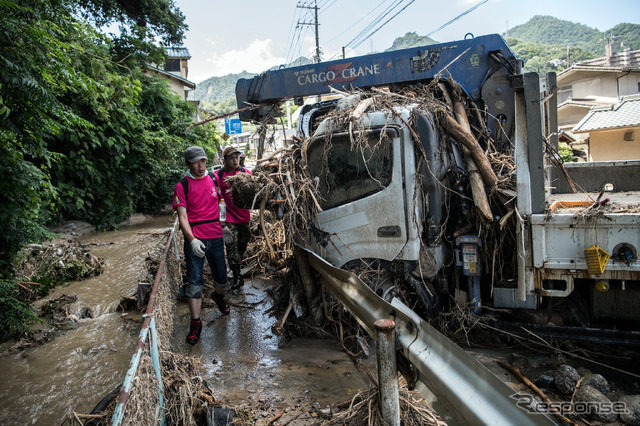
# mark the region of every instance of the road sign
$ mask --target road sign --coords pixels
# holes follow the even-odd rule
[[[230,135],[238,134],[242,133],[242,125],[240,120],[238,119],[225,119],[225,133],[229,134]]]

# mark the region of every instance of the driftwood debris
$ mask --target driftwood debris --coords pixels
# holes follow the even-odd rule
[[[484,152],[476,140],[470,132],[462,127],[454,118],[449,115],[447,117],[447,130],[449,134],[464,145],[470,152],[488,186],[494,186],[497,182],[497,178]]]
[[[462,145],[463,155],[465,159],[470,181],[474,202],[485,220],[492,221],[493,217],[482,179],[478,172],[476,161],[470,150],[466,145]],[[463,104],[458,99],[454,103],[454,112],[457,123],[459,123],[462,130],[471,136],[471,131],[470,127]],[[480,150],[487,163],[488,161],[481,150]],[[495,173],[492,177],[495,178]]]
[[[561,414],[559,410],[544,392],[540,389],[532,382],[522,374],[519,368],[505,363],[497,360],[498,365],[506,369],[516,376],[524,383],[544,400],[552,409],[557,417],[563,422],[572,426],[578,426],[578,424],[565,416]]]

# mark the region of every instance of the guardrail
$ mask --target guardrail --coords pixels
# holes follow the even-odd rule
[[[396,340],[399,347],[399,354],[413,364],[417,373],[416,381],[424,386],[416,386],[427,400],[432,393],[443,407],[440,415],[450,415],[462,424],[509,425],[550,425],[557,424],[544,414],[531,414],[516,406],[515,392],[486,368],[422,319],[398,299],[393,299],[391,305],[382,299],[355,275],[347,271],[335,267],[304,247],[297,246],[301,254],[306,253],[309,266],[320,274],[326,287],[345,306],[372,338],[376,338],[375,321],[382,319],[392,319],[396,328]]]
[[[150,331],[151,336],[149,340],[149,353],[156,376],[157,380],[158,400],[157,416],[161,425],[166,425],[164,406],[164,396],[158,346],[158,341],[154,309],[159,287],[163,276],[167,257],[172,241],[176,250],[176,257],[178,256],[177,247],[177,243],[175,237],[178,224],[177,217],[172,227],[169,237],[165,246],[151,290],[143,323],[129,368],[126,374],[122,389],[118,397],[116,406],[113,414],[111,418],[111,426],[121,425],[124,419],[125,409],[129,398],[132,385],[137,373]]]

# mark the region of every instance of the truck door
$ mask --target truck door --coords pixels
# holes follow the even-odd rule
[[[330,138],[322,135],[310,141],[306,151],[308,166],[311,175],[317,182],[323,210],[317,216],[317,227],[330,235],[328,244],[318,244],[312,249],[339,268],[352,259],[376,259],[395,260],[401,252],[407,240],[406,205],[406,195],[403,183],[403,168],[404,152],[402,132],[394,127],[387,127],[356,133],[333,134]]]

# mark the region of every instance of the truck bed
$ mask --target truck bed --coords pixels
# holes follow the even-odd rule
[[[547,206],[547,212],[554,214],[575,214],[586,213],[587,210],[596,210],[593,205],[598,198],[599,192],[581,192],[579,193],[572,193],[550,194],[546,196]],[[624,192],[604,192],[600,199],[601,204],[597,210],[604,213],[640,213],[640,191],[626,191]]]
[[[640,275],[640,263],[637,256],[640,245],[640,191],[627,191],[623,192],[605,192],[600,198],[600,204],[594,204],[599,196],[598,192],[547,195],[545,213],[531,215],[532,255],[532,265],[536,271],[536,287],[541,289],[543,295],[565,297],[572,291],[574,278],[599,279],[636,280]],[[611,257],[607,261],[603,260],[605,267],[600,273],[594,273],[587,258],[587,252],[595,250]],[[544,289],[542,280],[559,280],[568,282],[567,288],[562,290]],[[625,247],[630,247],[634,255],[633,260],[624,259],[620,254]]]

